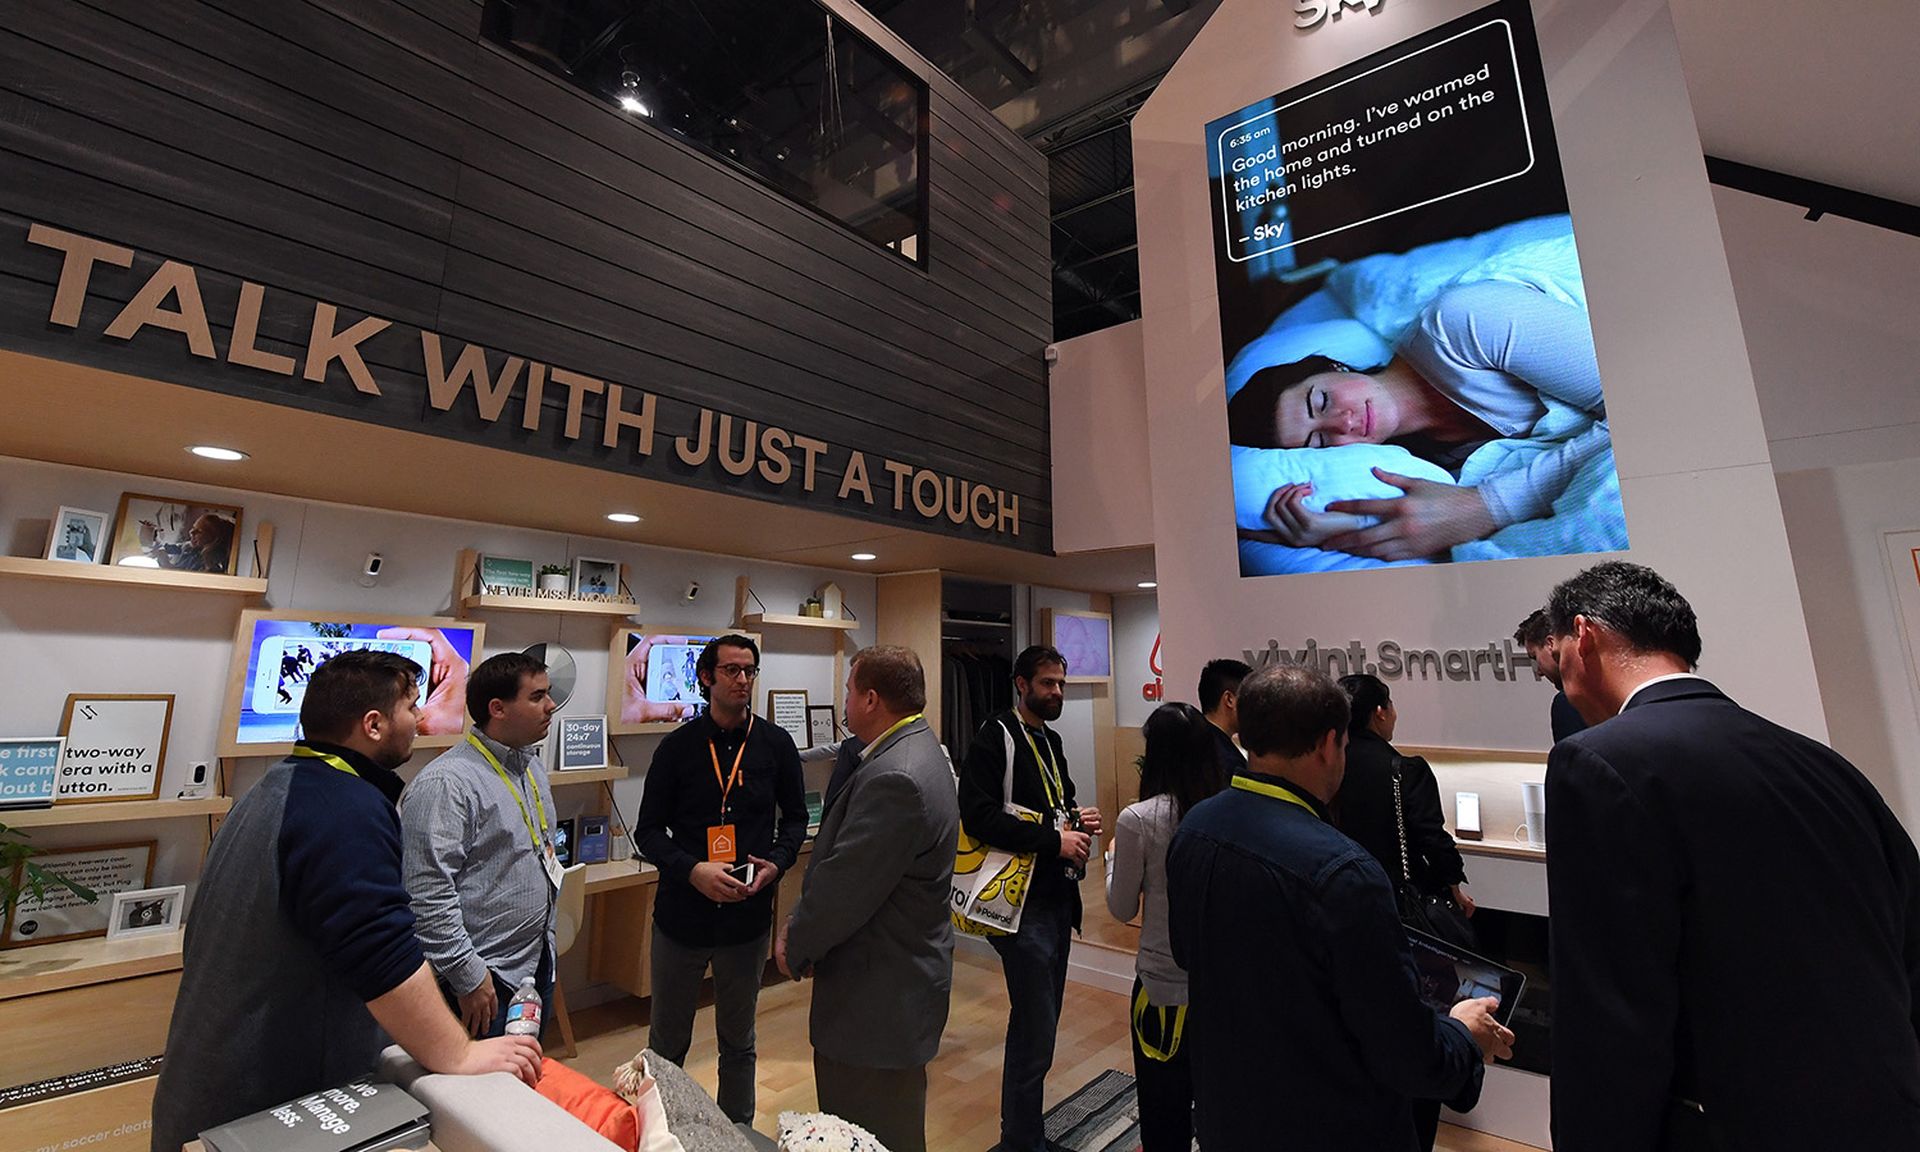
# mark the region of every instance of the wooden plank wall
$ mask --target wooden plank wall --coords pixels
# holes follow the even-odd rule
[[[340,304],[343,328],[364,312],[448,336],[449,360],[465,340],[657,393],[661,435],[688,434],[705,406],[831,442],[826,475],[837,479],[850,447],[867,452],[877,493],[892,494],[880,455],[998,488],[1019,498],[1020,548],[1051,550],[1045,347],[1052,331],[1045,161],[849,0],[826,4],[925,79],[929,89],[929,232],[924,270],[480,39],[478,0],[169,0],[10,0],[0,31],[0,346],[196,386],[707,487],[861,513],[824,482],[812,496],[681,464],[668,446],[648,458],[479,419],[466,405],[422,425],[420,341],[397,330],[364,345],[380,398],[345,388],[339,365],[325,387],[187,354],[183,339],[152,331],[124,344],[100,333],[163,256],[193,265],[223,353],[243,279],[268,286],[258,346],[297,357],[306,344],[316,299]],[[142,254],[132,270],[97,269],[78,333],[46,323],[61,256],[24,240],[33,221],[130,245]],[[967,536],[985,533],[879,509],[872,517]]]

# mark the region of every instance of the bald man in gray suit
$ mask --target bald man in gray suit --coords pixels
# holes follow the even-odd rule
[[[920,660],[910,649],[878,645],[855,654],[846,684],[846,727],[864,746],[858,764],[827,806],[798,902],[775,943],[780,970],[793,978],[816,977],[809,1025],[820,1108],[866,1128],[892,1152],[925,1152],[926,1066],[936,1054],[949,1011],[953,940],[948,904],[959,823],[956,783],[950,763],[924,719],[925,679]]]

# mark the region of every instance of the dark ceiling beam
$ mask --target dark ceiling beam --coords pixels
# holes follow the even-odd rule
[[[1050,220],[1055,224],[1078,213],[1113,202],[1133,194],[1135,187],[1130,183],[1126,186],[1079,203],[1053,214]]]
[[[1037,70],[1027,65],[976,20],[976,0],[967,0],[962,33],[964,39],[988,58],[990,63],[1018,88],[1024,91],[1032,89],[1037,84]]]
[[[1817,221],[1824,215],[1831,214],[1914,236],[1920,236],[1920,206],[1877,196],[1707,155],[1705,161],[1710,182],[1807,209],[1807,219]]]
[[[1138,243],[1134,242],[1088,257],[1076,260],[1061,267],[1062,271],[1077,271],[1100,262],[1137,251]]]

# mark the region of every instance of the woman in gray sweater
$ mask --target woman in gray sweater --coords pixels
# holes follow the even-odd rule
[[[1107,895],[1109,912],[1123,923],[1144,912],[1132,1002],[1132,1038],[1140,1116],[1143,1152],[1188,1152],[1192,1143],[1193,1087],[1187,1045],[1187,975],[1172,959],[1168,931],[1166,857],[1177,826],[1188,810],[1227,785],[1207,719],[1196,708],[1180,702],[1159,706],[1143,726],[1146,750],[1141,762],[1141,800],[1123,810],[1117,821]]]

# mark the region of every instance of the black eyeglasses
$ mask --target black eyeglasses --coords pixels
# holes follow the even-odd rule
[[[751,681],[757,678],[760,670],[756,665],[725,664],[717,666],[716,673],[730,679]]]

